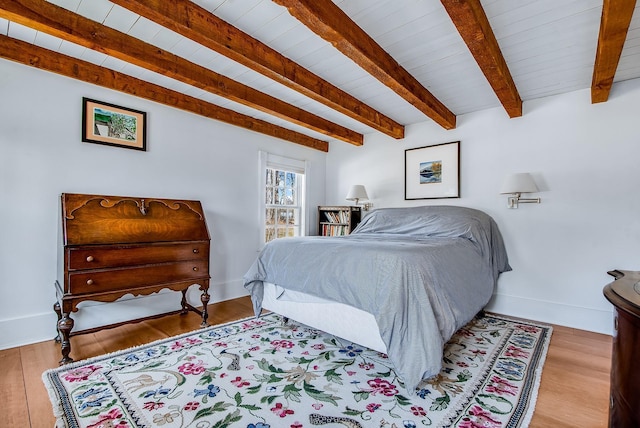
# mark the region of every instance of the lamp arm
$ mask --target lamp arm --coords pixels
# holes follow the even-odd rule
[[[519,192],[515,192],[517,193],[513,193],[513,196],[509,196],[508,199],[508,207],[511,208],[517,208],[519,203],[541,203],[541,198],[521,198],[521,193]]]
[[[520,203],[541,203],[541,198],[519,198],[518,201]]]

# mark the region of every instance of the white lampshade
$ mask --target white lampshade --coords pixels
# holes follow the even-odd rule
[[[534,193],[539,191],[532,177],[529,173],[515,173],[507,176],[504,181],[502,187],[500,191],[501,194],[516,193]]]
[[[365,201],[369,200],[366,190],[364,185],[352,185],[346,197],[346,200],[355,200],[357,204],[359,201]]]

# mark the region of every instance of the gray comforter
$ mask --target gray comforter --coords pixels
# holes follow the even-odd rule
[[[430,377],[440,372],[444,345],[458,329],[471,320],[490,300],[500,272],[511,270],[500,233],[493,219],[483,212],[469,208],[448,206],[428,206],[424,207],[378,209],[369,214],[348,237],[309,237],[277,239],[267,244],[244,277],[244,286],[250,291],[256,315],[260,313],[263,294],[263,280],[281,287],[348,304],[373,314],[380,329],[380,335],[387,348],[389,358],[410,395],[423,378]]]

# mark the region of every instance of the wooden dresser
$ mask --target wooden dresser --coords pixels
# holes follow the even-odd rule
[[[165,289],[169,289],[182,292],[181,309],[170,313],[194,311],[202,316],[202,327],[207,325],[207,306],[208,302],[210,238],[201,204],[197,201],[131,197],[76,194],[62,194],[58,272],[56,284],[57,300],[54,306],[58,319],[57,326],[58,334],[56,341],[61,342],[62,364],[73,361],[69,355],[71,351],[70,338],[74,324],[71,313],[78,310],[77,304],[85,300],[111,302],[127,294],[146,295]],[[186,291],[193,284],[199,285],[203,310],[199,310],[186,302]],[[73,333],[78,334],[116,326],[124,323],[118,323]],[[142,321],[146,317],[127,322]]]
[[[615,270],[608,273],[617,279],[604,288],[604,296],[614,305],[615,313],[615,328],[613,340],[610,396],[609,427],[622,428],[640,427],[640,284],[640,272]]]

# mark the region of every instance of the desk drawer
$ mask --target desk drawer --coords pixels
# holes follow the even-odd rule
[[[124,268],[105,270],[73,272],[69,274],[69,288],[68,293],[75,294],[87,294],[141,287],[153,285],[193,280],[194,283],[209,279],[208,266],[208,261],[197,260],[181,262],[168,263],[149,266]]]
[[[94,269],[129,266],[189,260],[208,259],[209,255],[209,242],[189,242],[185,243],[142,245],[120,245],[72,248],[68,249],[68,270]]]

